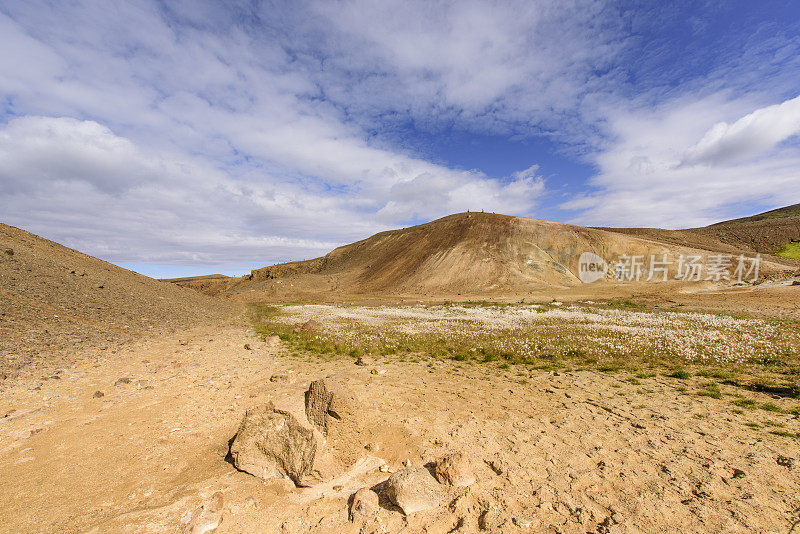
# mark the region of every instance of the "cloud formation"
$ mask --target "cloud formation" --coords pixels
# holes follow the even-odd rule
[[[672,228],[682,228],[705,225],[725,219],[737,206],[760,205],[782,206],[800,200],[800,182],[796,173],[800,163],[800,154],[796,146],[781,148],[779,143],[798,132],[797,115],[798,98],[745,113],[753,102],[729,100],[722,94],[699,99],[685,98],[657,109],[618,115],[610,122],[615,138],[605,149],[593,155],[600,172],[589,181],[596,190],[568,201],[562,207],[582,212],[575,219],[582,224],[630,226],[632,220],[638,225]],[[741,116],[730,124],[718,121],[721,116]]]
[[[730,205],[754,199],[779,204],[800,199],[793,177],[799,158],[791,137],[797,132],[798,108],[791,68],[800,56],[800,41],[757,26],[743,52],[733,39],[709,55],[726,59],[693,74],[683,59],[676,69],[663,68],[672,42],[656,35],[659,28],[686,22],[666,8],[632,12],[600,0],[479,1],[449,2],[343,0],[339,2],[84,2],[55,4],[11,0],[0,7],[0,103],[0,213],[2,220],[115,262],[199,265],[203,270],[312,257],[372,233],[469,209],[533,216],[565,186],[576,192],[563,206],[572,223],[676,225],[707,222],[728,214]],[[436,136],[458,131],[501,136],[511,139],[548,138],[560,153],[594,166],[598,173],[589,179],[543,171],[535,155],[505,176],[450,164],[404,138],[409,130]]]
[[[723,164],[747,159],[759,155],[784,140],[800,132],[800,96],[779,104],[760,108],[730,124],[723,122],[715,124],[703,137],[699,142],[688,150],[683,162],[688,165],[699,164]]]

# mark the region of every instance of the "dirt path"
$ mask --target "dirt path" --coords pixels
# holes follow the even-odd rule
[[[115,354],[86,358],[63,370],[30,368],[2,384],[0,431],[0,530],[15,532],[182,532],[181,519],[218,491],[224,495],[223,521],[216,532],[477,532],[547,531],[552,532],[788,532],[800,513],[800,457],[796,439],[770,434],[769,428],[800,432],[797,416],[754,410],[733,411],[730,396],[719,399],[689,395],[696,383],[657,376],[632,382],[629,375],[588,371],[557,373],[485,365],[462,366],[450,361],[379,361],[374,367],[356,367],[350,359],[323,360],[304,356],[293,357],[280,347],[268,347],[241,328],[199,328],[177,336],[142,339],[120,347]],[[342,372],[363,404],[363,415],[373,429],[368,439],[379,444],[375,454],[364,451],[365,462],[338,480],[318,487],[297,489],[285,481],[266,482],[235,470],[225,459],[228,444],[246,408],[270,399],[299,398],[311,380]],[[394,471],[404,459],[421,466],[454,449],[468,453],[479,481],[469,488],[450,489],[440,508],[406,517],[391,507],[382,509],[375,520],[348,521],[347,500],[356,489],[381,483],[388,475],[375,468],[385,462]],[[271,375],[288,371],[289,382],[270,382]],[[752,399],[779,402],[754,392]],[[756,429],[746,425],[781,425]]]

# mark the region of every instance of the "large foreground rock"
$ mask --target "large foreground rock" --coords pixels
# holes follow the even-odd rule
[[[317,450],[317,441],[312,430],[306,427],[288,411],[278,409],[271,402],[266,405],[248,410],[231,445],[230,451],[236,468],[261,478],[289,477],[296,485],[303,486],[303,480],[312,470]]]
[[[406,515],[421,511],[433,509],[439,506],[441,498],[441,488],[437,482],[425,468],[407,468],[394,473],[387,481],[386,490],[388,498],[395,504],[401,508]]]

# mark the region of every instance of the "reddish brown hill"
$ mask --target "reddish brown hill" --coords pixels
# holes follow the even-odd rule
[[[358,242],[338,248],[322,258],[255,269],[249,277],[233,281],[221,294],[230,298],[246,300],[257,300],[272,296],[288,298],[324,293],[343,295],[463,295],[520,294],[545,287],[566,287],[578,285],[578,260],[582,252],[593,252],[611,261],[622,255],[669,255],[673,257],[708,248],[654,240],[649,236],[635,237],[621,233],[540,220],[485,213],[462,213],[445,217],[432,222],[400,230],[383,232]]]

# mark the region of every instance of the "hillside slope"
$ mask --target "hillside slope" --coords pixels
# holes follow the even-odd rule
[[[660,256],[666,254],[675,259],[681,254],[696,253],[700,248],[636,237],[614,232],[540,220],[485,213],[460,213],[410,228],[380,233],[361,241],[338,248],[322,258],[255,269],[249,277],[230,281],[221,295],[241,300],[257,300],[264,297],[327,293],[358,295],[437,295],[448,296],[504,294],[511,295],[545,287],[567,287],[580,285],[578,263],[581,252],[593,252],[610,261],[624,255]]]
[[[0,340],[0,373],[6,374],[15,368],[38,359],[59,357],[63,347],[85,346],[101,346],[110,341],[130,338],[148,332],[183,328],[201,321],[223,320],[239,313],[239,307],[231,303],[221,302],[193,291],[143,276],[65,247],[14,227],[0,224]]]
[[[651,228],[601,228],[608,231],[676,244],[681,244],[723,252],[745,251],[756,252],[763,254],[775,254],[786,244],[800,241],[800,203],[747,217],[720,222],[705,227],[676,230],[667,230]]]

